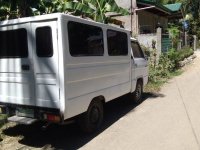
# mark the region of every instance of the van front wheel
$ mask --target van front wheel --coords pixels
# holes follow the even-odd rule
[[[132,93],[131,94],[131,98],[134,103],[137,104],[141,103],[142,101],[143,86],[143,83],[140,81],[138,81],[136,87],[135,91]]]
[[[79,124],[82,130],[87,133],[91,133],[95,131],[99,128],[103,121],[103,103],[100,101],[92,101],[89,106],[87,111],[80,117]]]

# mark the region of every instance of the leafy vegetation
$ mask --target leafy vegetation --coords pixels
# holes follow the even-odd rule
[[[188,34],[197,35],[199,39],[200,37],[200,27],[199,29],[200,23],[200,1],[198,0],[159,0],[157,1],[163,4],[171,4],[179,2],[183,3],[182,4],[182,13],[184,18],[183,21],[186,21],[186,19],[189,23],[189,29],[187,31],[190,33]]]
[[[179,40],[180,30],[179,32],[179,27],[175,25],[171,25],[168,29],[170,40],[171,38],[172,43],[172,47],[176,49],[177,49],[178,44]]]
[[[192,55],[194,52],[191,48],[187,47],[184,48],[178,51],[174,49],[169,50],[167,53],[165,53],[161,54],[160,58],[158,63],[156,64],[154,60],[154,53],[156,52],[152,51],[150,52],[149,71],[149,82],[145,89],[147,90],[145,91],[152,92],[159,91],[162,84],[163,85],[169,79],[174,76],[179,75],[183,72],[180,69],[180,64],[179,66],[180,61],[182,61],[186,58]]]
[[[15,0],[17,1],[9,0],[0,0],[0,20],[10,19],[23,17],[36,15],[53,13],[58,12],[69,13],[80,16],[88,17],[96,21],[104,23],[110,20],[110,18],[106,16],[107,11],[108,12],[114,12],[118,13],[122,15],[127,15],[129,14],[128,10],[124,9],[120,7],[116,4],[115,0],[79,0],[75,1],[71,0],[23,0]]]

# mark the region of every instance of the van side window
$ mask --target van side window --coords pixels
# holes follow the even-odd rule
[[[112,30],[108,30],[107,33],[108,49],[108,54],[111,56],[115,56],[128,55],[128,47],[127,34],[122,32]]]
[[[4,31],[0,31],[0,58],[24,58],[28,57],[28,46],[27,33],[26,29],[22,28],[21,29],[11,30]]]
[[[76,22],[71,21],[69,22],[68,23],[68,30],[69,46],[69,50],[71,55],[75,57],[86,56],[103,56],[104,52],[104,48],[103,33],[102,29],[99,27],[84,24]]]
[[[46,26],[44,27],[38,27],[36,30],[36,52],[38,57],[52,57],[53,55],[53,49],[52,36],[52,32],[51,27]]]
[[[136,58],[144,58],[144,55],[140,46],[138,43],[139,42],[133,42],[132,40],[131,45],[133,53],[133,56]]]

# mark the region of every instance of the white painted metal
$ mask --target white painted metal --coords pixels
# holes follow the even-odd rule
[[[15,26],[14,23],[18,27],[24,26],[29,32],[29,51],[30,55],[28,59],[21,59],[7,60],[0,59],[0,96],[1,94],[0,102],[12,103],[46,107],[53,108],[59,108],[65,119],[75,116],[86,111],[92,99],[98,96],[103,96],[106,102],[125,94],[133,91],[138,77],[146,77],[141,69],[136,69],[134,65],[137,63],[138,67],[146,65],[144,60],[132,60],[131,57],[131,43],[128,39],[128,47],[129,51],[127,56],[108,56],[107,45],[107,39],[106,35],[107,29],[117,30],[126,33],[130,40],[130,32],[126,30],[99,23],[93,21],[89,21],[80,18],[62,14],[54,14],[52,15],[48,15],[8,21],[0,23],[0,30],[6,30]],[[67,26],[69,20],[96,26],[102,28],[104,35],[104,56],[76,57],[72,57],[69,52],[69,46]],[[35,31],[37,27],[41,27],[44,26],[50,26],[52,30],[54,54],[51,58],[40,58],[36,56],[35,37]],[[24,73],[20,68],[23,63],[28,63],[31,67],[30,71]],[[19,79],[19,84],[15,81]],[[146,78],[144,82],[146,85]],[[12,97],[12,102],[10,99]]]
[[[33,63],[34,70],[35,90],[35,94],[36,106],[47,107],[59,108],[59,93],[58,72],[58,53],[57,32],[57,21],[50,21],[46,22],[31,22],[33,49],[33,59],[34,65]],[[38,57],[36,53],[36,29],[41,27],[50,27],[52,32],[53,53],[53,57]],[[50,40],[49,43],[51,42]]]
[[[10,103],[14,103],[26,105],[35,105],[35,101],[33,101],[35,95],[34,92],[34,85],[33,68],[31,67],[32,63],[32,56],[31,37],[28,33],[28,48],[29,49],[28,54],[29,52],[28,58],[18,58],[0,59],[0,101],[3,102]],[[0,27],[0,31],[12,30],[16,29],[20,29],[22,28],[27,30],[28,31],[26,32],[31,33],[30,28],[30,23],[23,23],[25,24],[21,24],[10,26]],[[24,70],[22,69],[22,65],[26,65],[30,66],[30,70]]]
[[[142,79],[143,81],[143,85],[146,85],[148,81],[148,60],[147,62],[146,58],[135,58],[133,54],[133,51],[132,54],[133,57],[132,62],[132,92],[134,92],[136,87],[136,84],[138,79]],[[133,41],[137,42],[136,39],[132,38],[131,37],[131,41]],[[142,52],[144,55],[143,51]]]

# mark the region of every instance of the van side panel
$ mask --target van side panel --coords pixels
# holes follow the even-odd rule
[[[127,56],[108,56],[107,48],[107,44],[104,44],[104,56],[96,56],[78,57],[74,57],[70,55],[69,48],[68,31],[63,29],[63,35],[66,41],[64,42],[65,52],[65,78],[66,78],[65,82],[66,90],[65,88],[66,94],[66,102],[65,106],[66,108],[65,115],[65,119],[75,116],[86,111],[92,99],[98,96],[103,96],[106,102],[125,94],[130,92],[131,84],[130,79],[131,81],[130,74],[131,76],[130,69],[130,60],[131,62],[130,51]],[[106,34],[107,28],[99,25],[103,30],[104,36],[104,43],[107,43]],[[94,23],[82,20],[80,21],[84,23],[93,25]],[[67,24],[68,20],[66,18],[63,26],[67,28]],[[125,32],[128,38],[129,38],[129,34]],[[71,18],[70,20],[75,21],[79,20],[74,20]]]
[[[115,98],[125,94],[129,92],[130,91],[129,80],[130,79],[129,74],[129,61],[125,60],[120,60],[115,62],[109,61],[100,63],[96,63],[97,59],[86,63],[87,58],[83,58],[82,60],[77,58],[73,61],[83,62],[81,63],[76,65],[72,64],[73,60],[72,58],[67,66],[66,71],[67,69],[67,81],[65,85],[67,85],[67,100],[69,101],[68,114],[68,115],[72,116],[83,112],[87,110],[88,107],[90,102],[94,97],[99,96],[101,95],[105,97],[106,101],[109,101]]]

